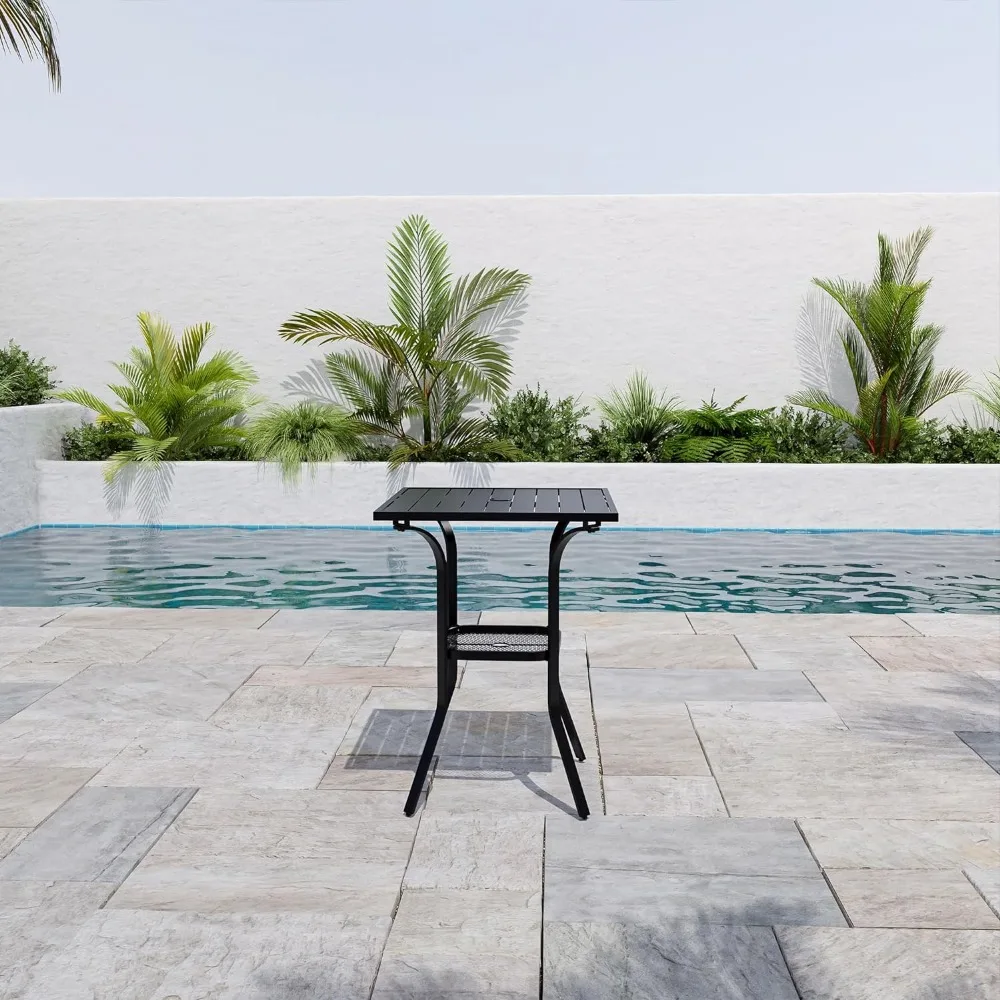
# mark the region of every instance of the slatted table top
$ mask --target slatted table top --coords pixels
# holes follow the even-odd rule
[[[618,522],[618,513],[609,492],[604,489],[520,488],[432,488],[408,487],[399,491],[373,512],[373,520],[518,521],[589,521]]]

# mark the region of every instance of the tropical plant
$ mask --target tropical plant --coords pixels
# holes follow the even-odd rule
[[[645,373],[636,370],[629,378],[623,391],[614,387],[607,397],[599,397],[596,402],[598,411],[603,419],[602,426],[591,435],[590,450],[599,454],[603,451],[607,461],[655,461],[663,443],[678,424],[677,399],[654,389]]]
[[[853,411],[821,389],[811,388],[789,397],[791,403],[828,414],[848,426],[876,458],[888,457],[916,427],[918,418],[932,406],[965,387],[968,377],[954,368],[935,372],[933,355],[943,333],[942,326],[920,323],[920,312],[931,282],[916,280],[919,261],[933,234],[928,226],[895,243],[882,233],[878,235],[878,265],[871,284],[838,279],[814,279],[814,283],[831,297],[843,310],[843,321],[838,333],[851,371],[858,402]]]
[[[765,427],[772,409],[738,409],[746,397],[742,397],[725,407],[715,404],[714,396],[698,408],[679,411],[676,415],[676,430],[663,441],[659,455],[661,461],[688,462],[731,462],[768,461],[776,451]]]
[[[536,386],[535,390],[526,387],[494,406],[487,418],[490,431],[496,438],[509,440],[517,450],[522,460],[541,462],[570,462],[579,459],[582,445],[583,420],[588,414],[587,408],[579,406],[576,398],[566,397],[553,402],[547,392]]]
[[[0,348],[0,406],[14,406],[35,405],[43,402],[50,397],[55,385],[51,377],[54,367],[45,363],[44,358],[33,358],[24,350],[11,340],[6,348]]]
[[[275,405],[270,407],[250,424],[247,430],[246,447],[250,457],[259,461],[277,463],[286,482],[298,482],[302,464],[330,461],[357,453],[362,444],[362,437],[352,417],[343,410],[332,405],[306,400],[291,406]]]
[[[1000,426],[1000,363],[998,363],[996,371],[985,373],[985,379],[984,384],[973,391],[973,396],[985,414],[988,420]]]
[[[769,461],[801,464],[846,462],[857,461],[859,457],[871,456],[869,452],[860,448],[852,432],[839,421],[824,413],[797,409],[785,405],[777,412],[772,411],[764,422],[764,429],[771,446]]]
[[[347,407],[361,430],[376,444],[390,444],[389,462],[394,468],[408,461],[442,461],[515,457],[513,446],[492,436],[485,418],[468,412],[480,401],[500,402],[509,388],[511,357],[499,338],[515,325],[530,278],[515,270],[492,268],[453,280],[445,241],[422,216],[412,215],[398,225],[388,245],[387,262],[391,323],[379,323],[325,310],[298,312],[280,327],[280,337],[299,344],[352,342],[361,349],[327,354],[323,370],[334,401]]]
[[[241,451],[245,438],[244,420],[246,411],[258,401],[248,392],[256,377],[251,367],[234,351],[221,351],[202,362],[201,354],[212,333],[211,324],[205,323],[186,328],[178,341],[164,318],[147,313],[140,313],[138,319],[144,346],[133,348],[127,361],[114,365],[126,381],[108,387],[121,404],[117,409],[87,390],[76,388],[57,393],[57,397],[86,406],[97,414],[97,423],[133,435],[131,446],[111,454],[106,471],[106,481],[113,482],[127,466],[153,469],[162,463],[199,458],[211,450]]]
[[[51,14],[44,0],[0,0],[0,50],[8,51],[22,59],[41,58],[45,63],[51,86],[55,90],[61,89],[61,67],[54,40],[55,28]]]
[[[64,433],[61,442],[61,451],[63,459],[71,461],[105,461],[118,452],[131,448],[136,436],[132,429],[109,424],[84,423]]]

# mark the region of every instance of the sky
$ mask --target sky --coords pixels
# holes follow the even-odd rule
[[[65,80],[60,94],[50,92],[41,63],[23,64],[0,53],[0,197],[507,194],[588,194],[987,191],[1000,187],[1000,0],[51,0]]]

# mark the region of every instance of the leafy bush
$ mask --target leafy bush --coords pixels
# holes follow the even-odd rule
[[[1000,429],[973,426],[966,423],[955,425],[943,425],[936,421],[923,421],[892,457],[892,461],[910,463],[932,463],[977,464],[1000,463]]]
[[[63,458],[72,461],[105,461],[118,452],[131,448],[136,436],[134,432],[116,425],[86,423],[63,434],[61,449]]]
[[[700,408],[677,412],[677,429],[663,441],[659,455],[660,461],[683,462],[756,462],[772,460],[775,450],[766,428],[766,423],[772,411],[768,409],[739,408],[745,396],[724,407],[715,404],[714,396],[707,402],[703,402]]]
[[[330,461],[355,453],[361,445],[361,434],[352,417],[341,409],[332,405],[303,400],[294,406],[272,406],[251,424],[247,432],[247,451],[251,457],[258,460],[279,463],[284,480],[291,482],[298,481],[302,463]]]
[[[6,348],[0,348],[0,406],[16,406],[35,405],[43,402],[49,397],[56,384],[51,377],[54,367],[45,363],[44,358],[33,358],[24,350],[11,340]]]
[[[526,387],[496,405],[488,416],[487,421],[490,432],[495,438],[510,441],[517,450],[520,460],[542,462],[570,462],[579,460],[582,452],[583,420],[588,412],[587,407],[580,407],[574,397],[566,397],[553,402],[547,392],[537,386],[534,391]]]
[[[821,412],[799,410],[786,405],[777,412],[772,412],[764,422],[765,432],[771,443],[772,451],[769,461],[791,463],[825,463],[859,461],[865,458],[866,454],[841,422]]]

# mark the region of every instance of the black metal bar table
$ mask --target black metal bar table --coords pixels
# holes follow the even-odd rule
[[[586,758],[561,687],[559,673],[560,632],[559,621],[559,574],[562,555],[570,539],[581,532],[595,533],[603,522],[618,522],[618,514],[610,495],[605,489],[463,488],[406,488],[402,489],[373,512],[375,521],[392,521],[395,530],[417,532],[427,540],[435,559],[437,580],[437,703],[430,730],[403,810],[408,817],[414,814],[457,682],[457,667],[459,659],[544,660],[548,663],[548,714],[578,813],[584,820],[590,813],[571,748],[580,762]],[[451,521],[551,522],[555,524],[549,545],[547,626],[459,626],[457,611],[457,549]],[[410,523],[415,521],[437,521],[444,539],[444,550],[433,533]],[[582,526],[569,529],[577,521]]]

